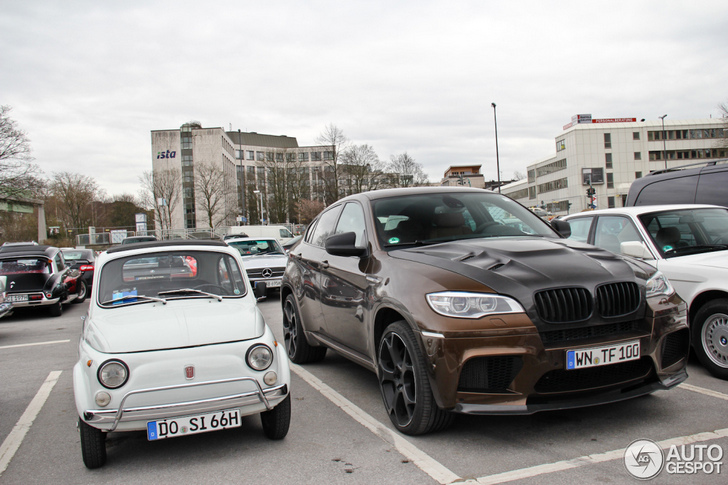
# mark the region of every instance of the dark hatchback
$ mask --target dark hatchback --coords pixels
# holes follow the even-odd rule
[[[665,277],[646,264],[623,258],[596,247],[562,238],[548,223],[505,196],[480,189],[435,187],[375,191],[351,196],[332,204],[311,223],[301,242],[290,251],[281,291],[285,345],[293,363],[319,362],[330,348],[376,373],[386,411],[395,427],[406,434],[422,434],[447,427],[455,414],[522,414],[614,402],[673,387],[685,380],[689,338],[685,303],[677,296]],[[562,233],[568,233],[568,223],[554,222]]]
[[[85,301],[87,294],[87,288],[81,277],[80,272],[71,268],[65,261],[59,248],[44,245],[29,244],[25,245],[12,245],[0,247],[0,275],[6,277],[6,301],[12,303],[14,309],[38,307],[46,308],[52,316],[61,316],[64,304],[74,302],[79,303]]]

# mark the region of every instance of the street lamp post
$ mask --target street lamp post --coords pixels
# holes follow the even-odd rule
[[[666,136],[664,124],[664,120],[667,115],[668,114],[666,114],[659,117],[662,121],[662,128],[663,150],[663,156],[665,164],[665,169],[667,169],[667,165],[666,146]]]
[[[492,108],[493,106],[494,114],[495,138],[496,150],[497,170],[498,192],[499,194],[501,191],[501,181],[499,163],[498,135],[497,134],[497,124],[496,105],[495,103],[491,103]]]
[[[265,221],[265,210],[262,191],[258,190],[253,190],[254,194],[256,194],[260,197],[261,217],[261,222],[263,225],[267,224],[263,221]]]

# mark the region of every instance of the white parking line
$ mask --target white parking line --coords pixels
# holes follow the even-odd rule
[[[584,456],[573,459],[547,464],[496,474],[462,482],[470,484],[489,485],[505,483],[525,478],[529,478],[603,462],[622,459],[624,455],[624,449],[620,449],[598,454]],[[663,450],[675,445],[681,445],[701,442],[724,438],[728,437],[728,427],[719,430],[663,440],[657,443]]]
[[[298,365],[291,363],[291,369],[300,377],[320,393],[362,425],[381,438],[395,447],[400,453],[439,483],[446,484],[459,480],[461,478],[408,441],[400,434],[391,430],[373,418],[364,411],[309,372]]]
[[[57,344],[62,343],[67,343],[71,341],[67,338],[66,340],[62,340],[42,342],[24,344],[20,344],[4,346],[0,346],[0,350],[6,349],[26,347],[32,346],[45,345]]]
[[[396,448],[399,452],[439,483],[446,484],[455,482],[465,484],[492,485],[563,471],[589,465],[622,459],[625,449],[614,450],[603,453],[582,456],[572,459],[525,468],[477,478],[464,480],[408,441],[399,434],[386,427],[299,365],[291,364],[291,369],[301,378],[362,425]],[[664,440],[657,443],[661,448],[666,449],[673,445],[682,445],[724,438],[728,437],[728,427],[711,432],[707,432]],[[683,383],[679,387],[686,390],[725,400],[728,400],[728,395],[715,391]]]
[[[708,396],[728,401],[728,395],[709,389],[704,388],[684,383],[681,383],[678,387],[686,390],[702,394]]]
[[[57,382],[62,372],[63,371],[53,371],[48,376],[25,411],[0,447],[0,477],[5,470],[16,452],[20,446],[24,438],[47,399],[51,391]]]

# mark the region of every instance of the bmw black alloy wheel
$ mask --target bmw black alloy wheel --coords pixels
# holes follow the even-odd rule
[[[417,385],[415,371],[410,351],[401,336],[395,331],[389,331],[381,341],[378,359],[380,385],[386,408],[391,420],[397,427],[404,428],[411,423],[415,413],[417,402]]]
[[[289,357],[292,361],[296,355],[298,336],[298,315],[295,307],[295,303],[290,297],[285,300],[283,311],[284,315],[283,322],[284,342]]]

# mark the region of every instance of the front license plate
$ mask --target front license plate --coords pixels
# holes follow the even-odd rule
[[[279,279],[280,280],[275,280],[263,281],[266,283],[266,287],[270,288],[275,287],[280,287],[281,285],[281,280]]]
[[[14,302],[23,302],[28,301],[28,295],[24,294],[20,294],[18,295],[8,295],[7,297],[7,301]]]
[[[640,359],[640,343],[638,340],[614,345],[581,349],[570,350],[566,352],[567,362],[567,369],[578,369],[612,364],[627,361]]]
[[[241,418],[239,409],[234,409],[213,413],[182,417],[173,419],[169,419],[147,422],[147,427],[148,441],[156,440],[206,432],[230,428],[241,427]]]

